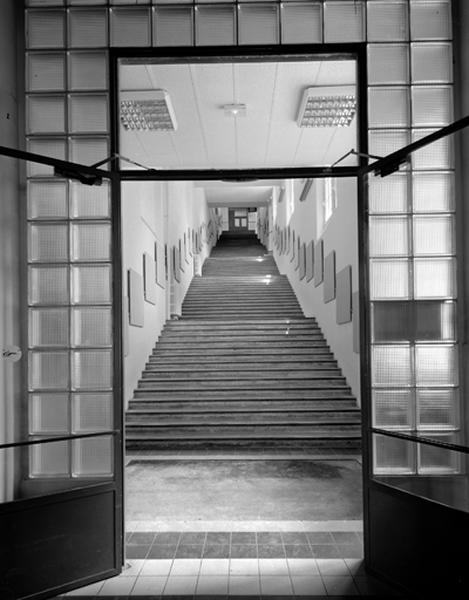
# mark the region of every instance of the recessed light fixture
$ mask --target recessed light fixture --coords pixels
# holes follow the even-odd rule
[[[236,117],[241,116],[246,116],[247,108],[246,104],[238,103],[233,103],[231,104],[227,104],[222,106],[221,108],[224,109],[225,115],[226,116]]]
[[[297,125],[302,128],[313,127],[349,127],[356,113],[356,99],[354,86],[332,86],[328,87],[318,86],[307,88],[303,94],[297,119]]]
[[[169,95],[166,90],[158,89],[159,90],[129,91],[120,92],[120,120],[125,130],[146,131],[173,131],[177,129],[177,124],[175,115]]]

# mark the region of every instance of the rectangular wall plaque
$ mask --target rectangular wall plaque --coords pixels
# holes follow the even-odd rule
[[[156,282],[160,287],[165,288],[166,282],[166,276],[165,255],[163,246],[158,243],[160,242],[155,242],[154,248],[155,258],[156,273],[155,274],[156,278]]]
[[[331,251],[327,256],[324,261],[324,287],[323,289],[324,293],[323,297],[325,303],[329,302],[335,299],[336,295],[336,262],[335,251]]]
[[[317,288],[323,281],[324,277],[324,271],[323,248],[324,248],[323,244],[323,240],[319,240],[315,248],[314,274],[314,284]]]
[[[308,243],[306,247],[306,281],[309,282],[313,279],[314,275],[314,242],[313,240]]]
[[[338,325],[350,322],[352,318],[352,267],[349,265],[337,273],[337,282],[336,280],[337,287],[336,294],[337,292],[336,305],[336,320]]]
[[[302,280],[305,278],[306,274],[306,244],[302,243],[299,253],[300,258],[299,263],[299,279]]]
[[[156,304],[156,275],[155,262],[152,256],[148,253],[144,253],[143,255],[144,293],[144,297],[147,302],[152,304]]]
[[[299,236],[297,238],[297,243],[296,254],[297,258],[296,259],[295,270],[297,270],[300,268],[301,256],[300,257],[301,251],[301,240]]]
[[[143,283],[143,279],[141,275],[132,269],[128,269],[128,286],[129,308],[129,324],[138,327],[143,327],[144,323],[144,304]]]

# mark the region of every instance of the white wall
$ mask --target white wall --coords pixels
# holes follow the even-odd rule
[[[20,230],[20,207],[25,204],[20,200],[18,161],[0,155],[0,350],[9,345],[21,347],[20,292],[21,239]],[[0,33],[0,145],[18,148],[18,130],[24,103],[18,101],[17,78],[21,76],[21,67],[16,64],[16,28],[15,11],[22,7],[14,0],[3,0],[1,10]],[[0,442],[14,441],[19,425],[15,418],[14,407],[22,407],[21,378],[22,362],[11,363],[0,357]],[[0,454],[0,501],[12,500],[14,483],[13,458],[6,450]],[[26,352],[22,360],[27,361]]]
[[[298,199],[303,184],[297,179],[292,187],[288,181],[281,203],[274,197],[272,211],[276,218],[276,222],[281,228],[288,226],[307,244],[313,239],[316,243],[321,236],[324,241],[324,258],[334,249],[336,253],[336,273],[348,265],[352,265],[352,291],[356,291],[358,287],[357,207],[356,180],[351,178],[337,179],[338,205],[321,234],[320,212],[325,180],[315,179],[307,197],[302,203]],[[360,372],[359,355],[353,352],[353,330],[352,323],[336,325],[336,301],[324,303],[323,296],[323,284],[315,288],[313,280],[306,282],[306,278],[300,281],[298,270],[293,269],[297,261],[290,262],[291,254],[279,255],[274,247],[274,257],[281,273],[287,275],[306,316],[316,318],[354,394],[359,400],[360,384]]]
[[[194,259],[188,252],[186,261],[183,254],[183,270],[178,283],[172,276],[170,258],[172,246],[183,240],[185,232],[188,249],[192,247],[188,235],[188,230],[193,229],[198,231],[200,226],[209,222],[210,216],[203,190],[194,188],[193,182],[149,182],[124,182],[122,188],[122,220],[124,303],[124,396],[126,403],[131,399],[135,388],[147,361],[167,319],[173,314],[180,314],[182,302],[192,279],[194,272]],[[154,245],[156,241],[163,250],[167,244],[168,254],[168,278],[165,283],[165,287],[157,286],[156,305],[144,301],[144,327],[129,326],[128,304],[127,272],[130,267],[143,276],[143,254],[147,253],[154,257]],[[204,242],[198,258],[202,264],[212,248],[202,236]]]

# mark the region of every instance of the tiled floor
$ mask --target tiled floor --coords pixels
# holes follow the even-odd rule
[[[288,532],[268,531],[152,532],[127,533],[127,567],[120,576],[70,592],[65,597],[82,597],[87,599],[106,597],[153,599],[187,598],[270,598],[360,596],[396,596],[391,589],[366,574],[363,568],[361,533],[354,531],[340,531]]]

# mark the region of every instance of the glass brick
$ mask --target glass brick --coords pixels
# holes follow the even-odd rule
[[[72,351],[72,388],[75,390],[106,390],[112,388],[112,355],[110,350],[82,350],[78,351]]]
[[[34,478],[38,477],[42,478],[51,477],[53,478],[69,476],[69,465],[70,459],[69,446],[69,442],[65,441],[58,442],[49,442],[41,444],[33,445],[29,448],[30,460],[30,467],[29,471],[30,477]]]
[[[409,298],[409,260],[372,260],[370,263],[370,273],[371,295],[371,300]]]
[[[413,83],[423,84],[440,83],[450,83],[453,79],[452,54],[452,43],[413,43],[411,45],[412,79]]]
[[[414,303],[414,316],[415,338],[418,341],[454,341],[456,338],[456,306],[454,302],[446,301],[419,301]]]
[[[414,319],[414,303],[411,301],[385,301],[381,302],[372,302],[372,340],[379,343],[413,341]]]
[[[413,174],[413,210],[416,212],[423,212],[427,213],[434,212],[446,212],[454,210],[454,174],[449,172],[431,172],[429,173],[422,172]]]
[[[68,53],[68,69],[69,89],[73,91],[98,90],[105,90],[108,86],[108,71],[107,66],[108,58],[106,52],[93,52],[77,51]]]
[[[69,341],[69,313],[67,308],[42,308],[40,309],[30,309],[29,316],[29,343],[30,347],[68,347]]]
[[[402,2],[370,1],[367,2],[367,33],[368,41],[380,42],[389,41],[404,41],[408,39],[408,24],[407,15],[408,13],[407,2]]]
[[[37,92],[60,91],[65,89],[65,55],[62,53],[40,53],[36,52],[27,54],[27,77],[26,81],[27,91]]]
[[[251,5],[248,4],[238,5],[238,42],[240,45],[245,44],[279,44],[279,16],[278,5],[270,3]]]
[[[30,96],[27,100],[27,133],[32,134],[56,134],[65,132],[65,96],[44,96]]]
[[[426,444],[418,444],[418,471],[419,475],[453,474],[461,472],[461,455],[457,452],[444,448],[433,446]],[[446,436],[442,435],[436,436],[432,433],[432,439],[439,438],[443,441],[453,442],[453,436]]]
[[[109,142],[108,138],[96,138],[74,137],[70,139],[70,146],[71,160],[80,164],[91,166],[109,157]]]
[[[100,431],[113,429],[113,398],[112,394],[103,393],[93,394],[72,394],[72,431],[75,433],[83,433]]]
[[[373,128],[386,127],[407,127],[410,121],[409,112],[409,98],[407,88],[393,86],[395,87],[386,87],[368,88],[368,101],[369,127]]]
[[[92,218],[110,218],[110,186],[109,182],[103,181],[102,186],[90,186],[84,185],[78,182],[71,182],[71,217],[83,219]]]
[[[399,213],[409,211],[408,200],[408,175],[404,173],[395,173],[386,177],[374,176],[370,176],[368,180],[369,206],[370,213]]]
[[[111,229],[110,224],[94,223],[88,223],[84,224],[72,224],[72,238],[71,259],[74,261],[99,261],[110,260],[111,252]]]
[[[459,421],[459,400],[458,391],[454,389],[418,389],[416,393],[417,401],[417,429],[422,430],[454,430],[458,429]]]
[[[30,152],[61,160],[66,160],[66,140],[62,138],[32,138],[27,141],[28,151]],[[28,177],[45,176],[54,176],[54,167],[34,162],[27,162],[27,171]]]
[[[335,42],[359,42],[365,40],[365,12],[364,3],[359,0],[354,2],[333,0],[324,2],[324,40],[326,43]],[[346,22],[346,27],[343,26]]]
[[[68,217],[67,181],[36,181],[28,180],[28,219],[62,219]]]
[[[26,46],[31,49],[60,48],[64,47],[65,41],[65,27],[64,12],[57,10],[33,10],[26,11]]]
[[[72,48],[93,48],[106,47],[108,44],[108,34],[107,9],[93,9],[69,9],[69,46]]]
[[[87,5],[103,5],[107,4],[107,0],[68,0],[68,4],[73,6],[74,5],[82,5],[80,6]]]
[[[29,232],[28,259],[32,262],[62,262],[68,260],[68,224],[31,224],[28,226]]]
[[[408,219],[404,217],[389,217],[370,217],[369,224],[369,248],[370,256],[374,257],[385,256],[405,256],[409,254],[408,239]]]
[[[382,130],[373,130],[369,131],[369,152],[374,155],[383,157],[408,145],[409,143],[409,130]]]
[[[420,216],[413,219],[413,227],[414,235],[413,239],[414,255],[435,255],[450,254],[454,252],[454,224],[452,216]]]
[[[451,39],[451,9],[450,4],[447,0],[442,2],[415,0],[411,0],[410,5],[410,31],[412,40],[447,40]]]
[[[112,462],[113,464],[113,438],[109,436],[76,440],[72,441],[72,476],[77,477],[110,477],[113,473]]]
[[[32,7],[49,6],[61,6],[65,4],[65,0],[26,0],[25,2],[26,6]]]
[[[107,95],[69,95],[69,130],[73,133],[107,133],[109,128],[108,117],[108,99]]]
[[[112,314],[110,308],[102,308],[95,307],[91,308],[76,308],[72,309],[72,346],[95,347],[106,347],[112,345]]]
[[[189,6],[156,6],[154,14],[154,41],[157,46],[190,46],[194,44],[193,27],[193,9]]]
[[[110,10],[111,45],[120,47],[133,46],[151,46],[151,14],[149,9],[145,8],[117,8]]]
[[[373,436],[373,471],[375,475],[380,474],[410,474],[415,472],[415,447],[405,440],[377,434]]]
[[[414,428],[414,396],[412,390],[406,389],[404,390],[373,390],[372,395],[373,417],[373,426],[377,428],[388,429],[406,430]]]
[[[419,170],[447,170],[453,168],[454,157],[452,136],[438,140],[412,153],[412,164],[414,169]],[[412,141],[416,141],[421,139],[434,132],[434,129],[421,129],[412,131]]]
[[[404,44],[368,44],[368,81],[369,85],[378,84],[405,84],[409,82],[409,68],[408,47]]]
[[[195,8],[196,22],[196,45],[200,46],[211,45],[232,45],[236,44],[236,17],[235,6],[199,6]]]
[[[434,259],[415,259],[414,264],[414,286],[416,298],[451,298],[455,297],[456,290],[455,271],[455,261],[451,258],[436,258]]]
[[[69,433],[69,398],[68,394],[31,394],[29,397],[29,423],[30,429],[29,433],[33,435],[42,435],[65,434]]]
[[[286,44],[309,43],[322,43],[322,8],[319,2],[306,3],[300,2],[289,2],[283,4],[281,8],[282,43]]]
[[[375,386],[400,387],[411,386],[413,382],[412,371],[412,355],[410,345],[374,345],[372,348],[372,384]]]
[[[457,384],[458,377],[457,370],[457,355],[456,346],[450,345],[416,345],[415,350],[415,360],[416,382],[417,386],[422,387],[449,386]]]
[[[50,389],[68,389],[69,383],[69,355],[67,351],[35,352],[29,352],[29,387],[31,390]]]
[[[451,88],[447,86],[431,87],[420,86],[418,87],[412,87],[412,124],[416,127],[442,127],[451,123],[453,119],[452,104],[453,106],[452,92]]]
[[[68,304],[69,300],[68,295],[68,267],[64,266],[53,266],[49,267],[39,266],[29,267],[29,302],[34,305],[57,304]]]
[[[111,302],[111,267],[108,265],[100,265],[98,266],[76,266],[72,267],[72,304],[107,304]]]

